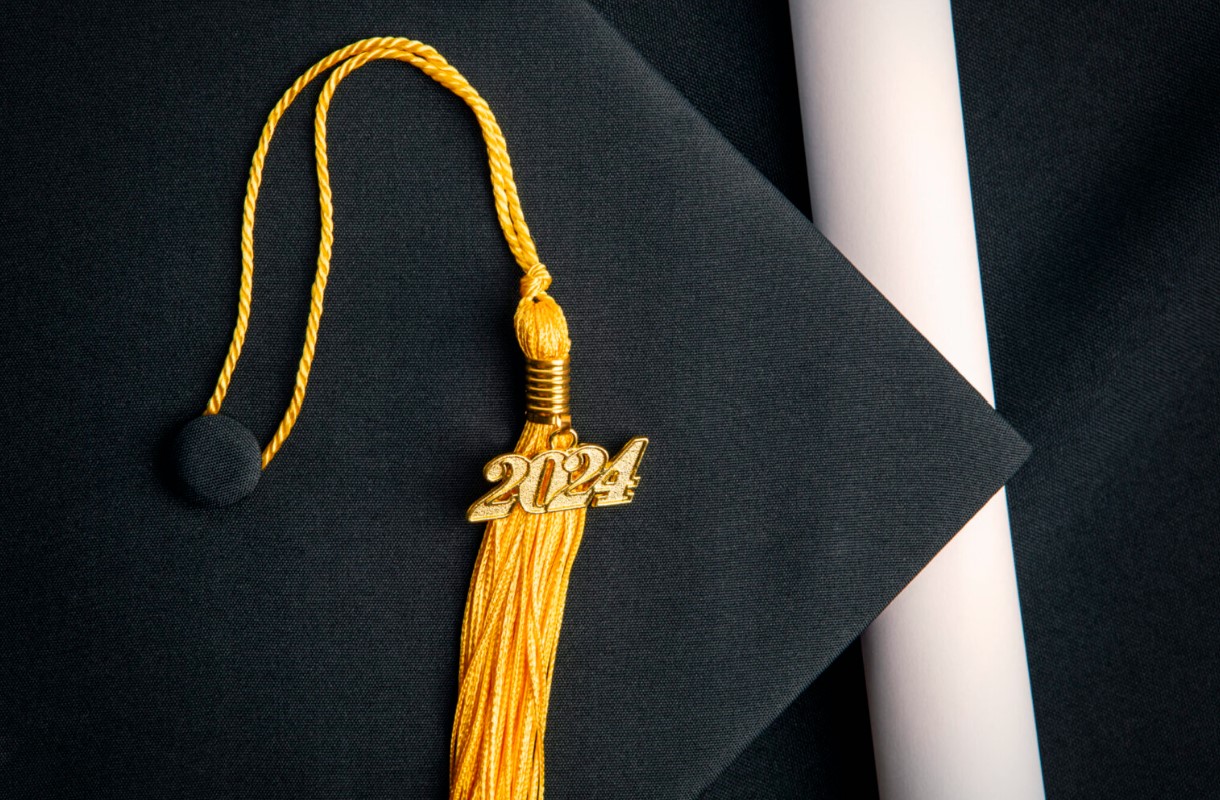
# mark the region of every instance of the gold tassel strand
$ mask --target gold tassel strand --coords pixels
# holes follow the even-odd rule
[[[488,522],[470,586],[462,632],[459,671],[460,690],[451,743],[450,800],[536,800],[544,795],[544,736],[555,654],[571,568],[582,538],[586,508],[535,514],[514,505],[506,517]],[[529,362],[566,360],[570,350],[566,321],[558,304],[544,292],[521,299],[515,319],[518,341]],[[554,438],[570,436],[566,420],[558,414],[552,422],[527,421],[514,452],[529,458],[551,449]],[[531,291],[532,281],[523,280],[523,291]]]

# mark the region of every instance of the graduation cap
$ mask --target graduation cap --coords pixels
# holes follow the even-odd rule
[[[514,274],[485,184],[486,153],[461,101],[394,64],[372,64],[346,82],[330,112],[329,135],[337,239],[308,402],[287,449],[244,502],[204,509],[173,492],[167,431],[194,417],[228,343],[240,240],[235,224],[253,132],[284,86],[318,57],[372,29],[414,35],[440,47],[498,111],[535,232],[558,276],[573,338],[571,405],[584,431],[605,442],[649,434],[647,483],[628,512],[598,515],[573,566],[547,724],[547,787],[553,796],[694,796],[816,677],[1021,464],[1027,447],[988,405],[761,176],[591,13],[546,4],[459,12],[427,8],[325,9],[288,4],[218,16],[180,8],[163,20],[97,14],[59,23],[90,71],[31,47],[8,78],[11,159],[28,165],[9,185],[10,329],[23,335],[5,356],[11,435],[2,521],[9,533],[5,609],[14,631],[8,691],[22,700],[6,737],[20,753],[4,778],[17,792],[86,785],[139,798],[214,792],[442,796],[457,687],[459,624],[481,532],[463,519],[488,454],[508,450],[526,407],[523,365],[510,336]],[[285,115],[259,203],[259,276],[242,373],[225,402],[245,442],[272,439],[282,398],[291,396],[316,243],[310,103]]]

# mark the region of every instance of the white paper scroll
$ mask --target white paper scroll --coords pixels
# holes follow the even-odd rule
[[[949,0],[790,0],[814,223],[846,256],[986,398],[994,404],[972,212]],[[882,800],[1031,800],[1044,797],[1004,492],[994,497],[882,614],[863,636],[865,669],[879,783]]]

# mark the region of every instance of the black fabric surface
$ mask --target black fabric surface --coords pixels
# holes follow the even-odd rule
[[[6,308],[0,366],[4,382],[0,592],[0,797],[443,797],[461,605],[481,529],[463,522],[463,508],[483,490],[481,463],[510,447],[521,425],[522,364],[509,327],[517,275],[496,226],[477,129],[462,103],[404,64],[372,64],[343,84],[329,121],[338,241],[310,394],[292,437],[248,500],[225,510],[199,510],[173,493],[167,452],[178,427],[202,409],[228,344],[238,273],[238,219],[249,156],[266,111],[297,74],[332,49],[368,34],[409,34],[438,46],[488,98],[507,134],[528,216],[573,329],[574,415],[584,438],[612,446],[637,433],[652,438],[635,504],[592,514],[572,580],[548,728],[548,797],[693,797],[757,737],[1024,460],[1028,448],[724,138],[590,7],[568,4],[493,5],[457,10],[396,2],[355,7],[224,3],[193,6],[5,7],[0,151]],[[288,116],[269,160],[256,233],[258,256],[252,331],[224,411],[266,440],[289,396],[307,304],[317,227],[308,104]]]
[[[733,800],[737,798],[803,798],[841,797],[862,800],[878,797],[878,790],[860,646],[857,641],[841,655],[763,732],[711,783],[701,796],[701,800]]]
[[[800,210],[809,215],[809,196],[788,4],[785,0],[721,0],[700,3],[696,13],[685,0],[650,0],[644,3],[627,0],[594,0],[590,2],[666,80],[670,83]]]
[[[1165,2],[1056,4],[1023,0],[998,17],[981,2],[958,3],[957,22],[965,114],[999,407],[1035,442],[1037,454],[1009,491],[1037,720],[1048,792],[1053,797],[1220,797],[1220,594],[1215,586],[1220,564],[1220,191],[1220,7],[1207,2]]]
[[[701,3],[699,14],[691,14],[686,0],[652,0],[644,5],[630,0],[593,0],[593,4],[669,82],[682,92],[711,123],[803,213],[809,214],[809,196],[787,0],[728,0]],[[860,647],[855,643],[755,740],[708,788],[704,799],[843,797],[861,800],[878,795]]]
[[[1220,792],[1220,630],[1217,469],[1220,454],[1220,173],[1220,8],[1204,2],[1059,3],[1037,0],[1003,4],[956,0],[953,5],[985,299],[999,409],[1034,443],[1034,455],[1010,485],[1008,494],[1047,794],[1052,798],[1216,797]],[[775,156],[800,131],[773,128],[797,102],[795,91],[752,91],[742,87],[790,85],[773,77],[791,64],[785,2],[709,2],[698,17],[682,13],[678,0],[657,0],[646,14],[622,0],[595,0],[604,13],[799,207],[807,205],[803,158]],[[850,723],[868,712],[857,666],[837,666],[819,679],[707,792],[715,798],[859,797],[874,793],[869,744]],[[756,107],[757,127],[741,132],[730,122],[743,106]]]

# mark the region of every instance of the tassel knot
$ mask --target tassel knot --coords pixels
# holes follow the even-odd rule
[[[514,327],[520,347],[527,359],[540,360],[564,359],[569,356],[571,346],[566,319],[561,307],[550,295],[544,293],[536,295],[523,297],[518,304],[514,319]]]
[[[552,282],[551,276],[544,264],[536,263],[527,269],[520,281],[520,293],[523,298],[534,298],[544,294]]]

